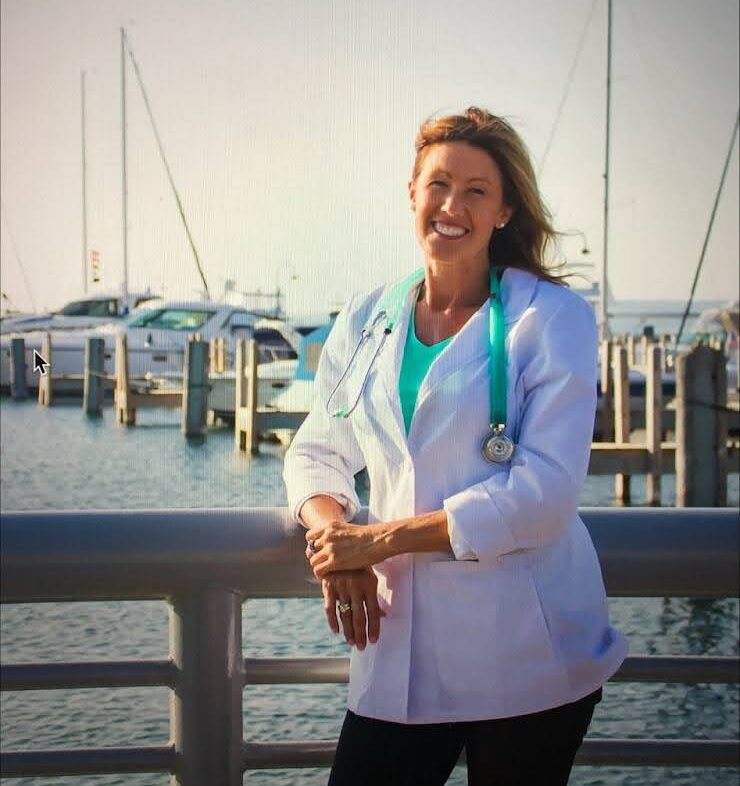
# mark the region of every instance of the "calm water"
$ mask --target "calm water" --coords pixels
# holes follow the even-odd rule
[[[230,431],[214,431],[203,441],[186,441],[180,433],[177,412],[144,411],[136,428],[117,427],[109,408],[101,420],[87,420],[76,405],[60,405],[48,410],[34,404],[0,400],[0,492],[3,510],[231,507],[284,504],[281,449],[269,446],[253,460],[234,452]],[[0,652],[3,662],[86,660],[167,657],[167,612],[165,603],[126,602],[2,606]],[[168,738],[168,690],[140,689],[2,693],[2,749],[165,744]],[[590,730],[594,737],[733,738],[739,734],[738,686],[639,684],[608,684]],[[609,602],[614,621],[630,637],[632,654],[738,654],[738,602],[722,601],[617,599]],[[336,738],[343,715],[345,686],[321,686],[252,686],[244,691],[245,737],[252,741]],[[348,648],[327,631],[319,599],[248,601],[244,606],[244,645],[247,656],[343,655]],[[738,771],[649,768],[602,769],[577,768],[570,782],[579,786],[733,785],[738,782]],[[250,772],[244,782],[260,786],[316,785],[325,783],[327,770]],[[61,783],[107,786],[122,784],[166,786],[168,775],[66,777]],[[613,505],[613,479],[590,478],[581,503],[585,505]],[[673,477],[664,479],[663,504],[673,504],[675,497]],[[738,505],[738,476],[730,476],[730,504]],[[6,779],[7,784],[50,784],[50,779]],[[633,479],[633,499],[641,500],[645,482]],[[451,786],[465,784],[464,771],[457,771],[450,779]]]

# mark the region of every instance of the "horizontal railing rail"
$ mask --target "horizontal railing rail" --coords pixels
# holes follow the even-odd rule
[[[0,599],[4,602],[163,599],[170,601],[172,653],[170,659],[48,664],[5,664],[0,670],[1,690],[159,686],[172,688],[171,716],[172,744],[165,746],[45,751],[10,751],[0,757],[3,776],[60,775],[124,772],[172,772],[180,784],[240,784],[243,770],[283,767],[327,766],[332,761],[336,742],[320,740],[279,743],[244,742],[242,724],[242,690],[246,684],[346,683],[349,671],[349,658],[244,658],[241,651],[241,602],[246,598],[315,596],[321,593],[303,558],[305,539],[284,509],[266,508],[243,511],[216,510],[10,513],[0,515],[1,569]],[[583,508],[581,514],[595,543],[609,596],[722,598],[738,595],[738,509],[619,509]],[[738,740],[649,740],[587,739],[577,757],[578,764],[634,766],[738,766]],[[612,680],[637,682],[738,683],[738,658],[730,657],[637,655],[628,658]],[[207,681],[210,691],[196,689]]]

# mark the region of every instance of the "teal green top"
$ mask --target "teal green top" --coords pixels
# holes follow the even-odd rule
[[[424,344],[417,338],[415,328],[415,309],[411,315],[405,345],[399,380],[399,393],[406,434],[408,435],[420,387],[432,363],[448,343],[452,340],[452,336],[429,346]]]

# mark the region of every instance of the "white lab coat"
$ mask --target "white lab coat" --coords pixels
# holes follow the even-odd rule
[[[379,601],[386,614],[378,643],[351,653],[349,707],[356,714],[398,722],[423,723],[491,719],[535,712],[577,700],[598,688],[616,671],[627,653],[626,639],[609,624],[606,597],[597,556],[576,508],[587,470],[596,401],[597,343],[593,311],[578,295],[519,270],[507,269],[502,278],[507,354],[507,433],[516,443],[515,453],[508,463],[491,464],[481,456],[481,443],[489,430],[489,362],[488,303],[475,313],[435,360],[421,386],[407,439],[398,394],[398,377],[414,298],[409,294],[400,319],[377,358],[356,411],[347,419],[329,417],[324,404],[346,366],[362,330],[386,289],[352,298],[339,317],[324,347],[317,372],[313,407],[286,454],[284,475],[294,516],[309,496],[329,493],[346,503],[352,516],[359,506],[352,476],[366,466],[370,481],[369,522],[394,520],[445,508],[454,558],[444,553],[401,554],[376,565]],[[353,401],[368,363],[359,361],[331,404],[345,407]],[[370,344],[380,339],[381,330],[376,330]]]

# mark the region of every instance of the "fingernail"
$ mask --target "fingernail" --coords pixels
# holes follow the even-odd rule
[[[363,643],[358,643],[357,646],[358,650],[362,651],[365,647],[365,644]]]
[[[355,644],[354,640],[352,639],[348,639],[347,642],[350,646],[354,646]]]
[[[378,638],[377,636],[370,636],[369,638],[369,642],[373,644],[374,644],[377,642]]]

